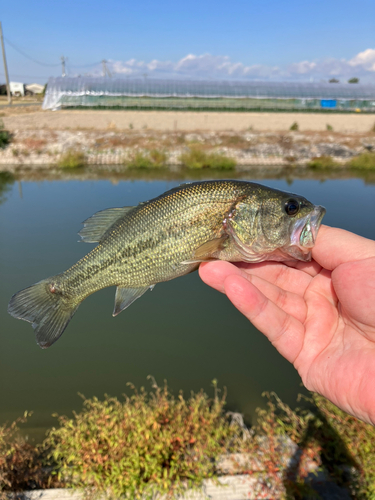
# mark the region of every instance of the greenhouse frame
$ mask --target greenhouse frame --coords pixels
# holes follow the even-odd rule
[[[49,79],[42,109],[81,108],[81,107],[98,108],[172,110],[253,111],[301,111],[344,112],[375,112],[375,84],[367,84],[296,82],[226,81],[205,81],[140,78],[124,78],[61,77]]]

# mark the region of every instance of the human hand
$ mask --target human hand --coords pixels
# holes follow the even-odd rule
[[[271,342],[282,355],[296,367],[307,389],[320,393],[346,412],[375,425],[375,242],[343,230],[321,225],[312,255],[314,259],[308,263],[293,261],[284,263],[268,262],[257,264],[239,263],[235,265],[229,262],[219,261],[201,264],[199,272],[203,281],[226,295],[231,301]]]

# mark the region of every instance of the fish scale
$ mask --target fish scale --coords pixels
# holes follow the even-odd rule
[[[182,185],[138,206],[108,209],[94,215],[86,221],[80,234],[84,242],[98,243],[96,247],[67,271],[44,280],[15,294],[9,304],[8,311],[14,316],[32,323],[39,345],[44,348],[49,346],[59,338],[79,305],[88,295],[108,286],[117,286],[114,313],[115,316],[157,283],[170,280],[195,270],[201,261],[216,260],[259,262],[265,260],[309,260],[311,256],[311,246],[325,211],[322,207],[316,207],[304,198],[250,182],[228,180],[224,181],[205,181]]]

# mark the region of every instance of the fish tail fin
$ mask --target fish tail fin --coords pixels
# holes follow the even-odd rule
[[[11,297],[8,307],[8,311],[13,317],[30,322],[35,332],[37,342],[40,347],[44,349],[50,347],[62,334],[79,305],[73,305],[67,301],[59,290],[55,288],[53,282],[54,278],[48,278],[20,291]]]

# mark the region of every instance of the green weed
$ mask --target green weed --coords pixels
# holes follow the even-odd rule
[[[201,149],[192,146],[188,152],[181,155],[180,160],[182,164],[186,167],[190,169],[201,169],[206,168],[226,170],[231,170],[235,168],[236,163],[234,159],[228,157],[223,154],[217,153],[207,153]]]
[[[326,125],[326,130],[329,131],[333,131],[333,126],[332,126],[329,124]]]
[[[299,126],[297,122],[295,122],[291,125],[290,130],[293,131],[297,131],[299,130]]]
[[[155,149],[148,152],[149,153],[138,152],[133,155],[130,160],[126,161],[125,164],[128,168],[136,168],[141,169],[160,168],[166,166],[167,157],[166,153],[162,151]]]
[[[352,158],[347,164],[347,166],[354,169],[358,169],[375,170],[375,153],[370,152],[366,152]]]
[[[73,150],[69,150],[61,156],[57,164],[60,168],[67,169],[73,169],[82,167],[86,165],[86,160],[84,152]]]
[[[336,162],[335,162],[331,156],[319,156],[321,157],[316,157],[311,159],[307,164],[307,166],[313,169],[328,169],[337,167],[340,165]]]
[[[11,141],[11,139],[12,137],[10,132],[4,129],[4,125],[2,120],[0,120],[0,149],[5,149],[5,148]]]

